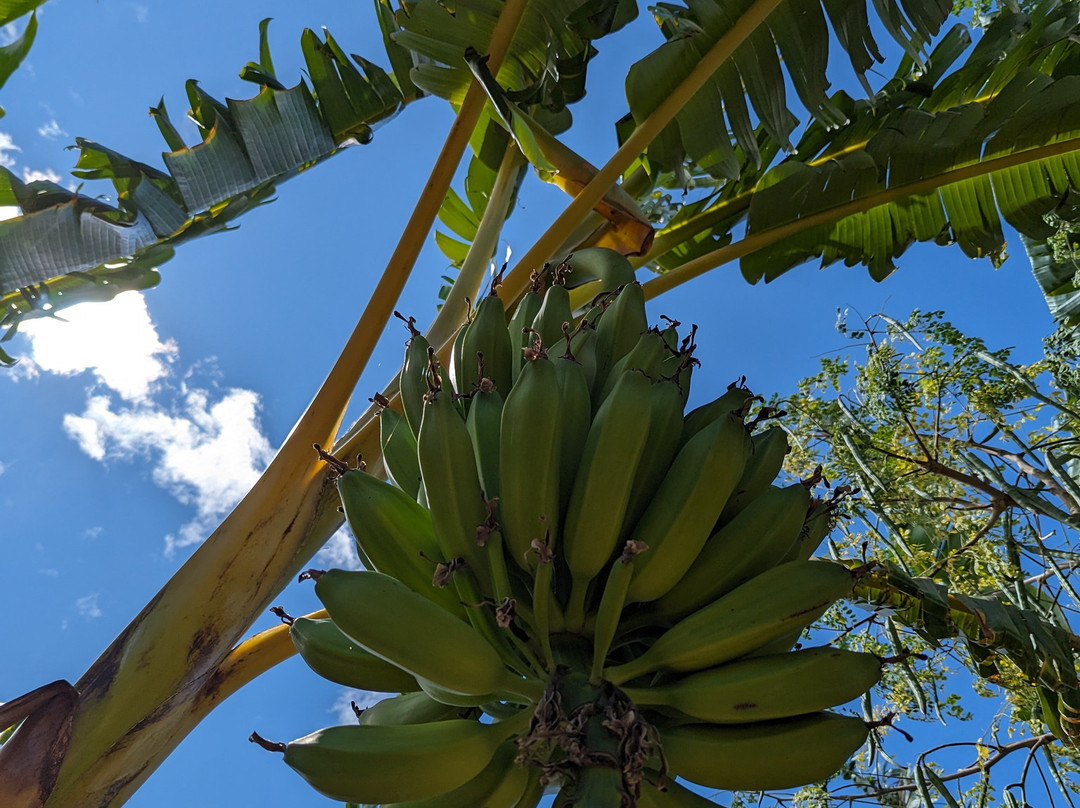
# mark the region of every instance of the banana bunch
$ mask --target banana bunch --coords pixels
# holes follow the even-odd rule
[[[308,571],[329,619],[294,621],[291,634],[303,658],[317,673],[338,683],[390,694],[350,726],[332,727],[281,746],[286,762],[322,794],[357,805],[532,808],[545,793],[559,792],[558,804],[597,807],[709,804],[674,781],[675,776],[710,788],[748,790],[789,788],[830,778],[865,741],[870,728],[859,718],[829,710],[857,699],[880,679],[883,662],[873,655],[826,647],[793,649],[805,629],[853,588],[856,574],[836,562],[810,558],[830,523],[828,503],[812,498],[809,482],[775,486],[787,449],[786,434],[762,407],[748,420],[756,398],[741,384],[687,413],[696,330],[681,334],[675,320],[649,327],[642,289],[625,259],[607,250],[589,250],[539,274],[508,317],[496,284],[470,315],[444,365],[413,326],[400,376],[400,412],[383,399],[382,459],[389,482],[341,463],[337,486],[365,571]],[[596,296],[578,309],[571,291],[577,264]]]

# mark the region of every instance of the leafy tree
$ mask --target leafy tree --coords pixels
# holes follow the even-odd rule
[[[525,292],[532,269],[586,245],[612,246],[658,274],[645,285],[651,297],[737,258],[748,281],[769,280],[810,258],[865,264],[875,278],[885,277],[913,241],[957,242],[970,257],[1000,257],[1004,244],[1002,219],[1039,246],[1077,220],[1078,4],[1049,2],[999,10],[976,35],[960,22],[944,31],[949,5],[928,0],[864,3],[769,0],[658,6],[654,11],[664,43],[638,61],[626,77],[630,113],[617,124],[622,146],[600,169],[589,165],[557,139],[572,122],[569,105],[581,98],[593,44],[638,13],[632,2],[456,4],[422,0],[397,10],[378,2],[390,69],[348,54],[330,34],[303,33],[301,43],[311,82],[287,89],[274,71],[264,22],[259,57],[241,75],[261,88],[253,100],[223,104],[190,82],[187,94],[204,142],[188,148],[160,105],[153,112],[170,150],[164,171],[82,139],[77,176],[113,182],[116,208],[48,182],[23,183],[3,172],[0,203],[19,205],[23,215],[0,229],[0,293],[8,339],[23,319],[160,281],[157,268],[185,240],[216,230],[269,197],[278,183],[368,136],[371,127],[429,94],[450,101],[458,112],[436,168],[360,322],[319,392],[262,479],[72,690],[61,684],[6,705],[1,724],[28,719],[0,754],[5,805],[120,805],[209,709],[293,650],[279,629],[241,641],[246,628],[339,525],[334,489],[310,445],[332,446],[338,457],[379,455],[373,412],[341,432],[341,414],[437,214],[454,234],[436,237],[458,269],[427,337],[444,352],[454,336],[459,301],[476,296],[527,163],[574,198],[509,271],[504,289],[509,302]],[[847,501],[874,525],[872,548],[904,545],[879,556],[903,564],[874,579],[865,596],[890,604],[929,641],[973,631],[990,651],[976,671],[1016,686],[1019,720],[1037,720],[1032,693],[1060,712],[1077,707],[1071,651],[1061,652],[1057,589],[1023,588],[1026,554],[1042,549],[1021,526],[1071,516],[1066,454],[1048,423],[1021,432],[1025,371],[1010,371],[1002,356],[980,361],[999,371],[985,392],[962,357],[976,348],[937,320],[921,320],[942,349],[923,360],[930,382],[910,382],[898,357],[874,353],[861,382],[872,392],[850,462],[879,476],[883,487]],[[919,481],[941,507],[954,500],[946,536],[934,536],[914,510],[922,494],[890,502],[917,469],[937,476]],[[868,91],[868,98],[826,93],[830,30]],[[882,57],[872,32],[879,26],[904,48],[892,78],[874,91],[866,74]],[[976,602],[991,582],[1011,598],[990,621],[992,637],[979,636]],[[959,415],[935,419],[927,404],[945,393],[955,361]],[[1009,606],[1036,611],[1045,637],[1026,645]],[[807,390],[799,399],[802,435],[829,410]],[[979,427],[1021,435],[1011,455],[994,454]],[[451,180],[467,146],[473,150],[465,193],[449,193]],[[1003,562],[987,549],[1005,526],[1017,536]],[[866,460],[858,442],[868,432],[893,454]],[[1061,554],[1038,555],[1069,592]],[[207,594],[207,586],[237,594],[226,613]],[[906,454],[928,436],[949,451]],[[933,677],[912,664],[912,696]],[[817,383],[838,383],[842,369],[831,365]],[[793,461],[846,461],[813,455],[810,445]],[[1053,451],[1036,467],[1025,446]],[[931,768],[918,767],[925,788],[937,787]],[[790,111],[789,81],[807,122]],[[862,544],[837,538],[839,552]]]

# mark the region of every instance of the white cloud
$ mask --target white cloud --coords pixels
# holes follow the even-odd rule
[[[99,593],[94,593],[77,599],[75,604],[76,608],[80,615],[90,620],[100,617],[103,613],[99,606]]]
[[[49,139],[55,139],[61,136],[66,136],[68,133],[60,127],[57,120],[53,119],[38,128],[38,134],[43,137]]]
[[[200,543],[234,505],[249,490],[274,453],[258,422],[259,396],[251,390],[229,389],[220,400],[212,404],[207,390],[185,389],[180,412],[171,413],[148,401],[116,409],[108,396],[91,396],[83,415],[65,415],[64,428],[86,454],[95,459],[129,459],[139,455],[154,457],[152,480],[184,504],[195,506],[196,516],[166,538],[166,555],[171,555],[178,548]]]
[[[149,17],[149,8],[145,4],[139,3],[131,3],[130,6],[134,9],[136,20],[139,23],[144,23],[148,21]]]
[[[22,171],[22,175],[24,183],[29,183],[44,180],[59,184],[62,178],[58,173],[50,169],[40,170],[34,170],[24,167]]]
[[[1,475],[6,471],[6,467],[4,463],[0,462],[0,475]]]
[[[128,400],[140,400],[148,395],[154,383],[169,373],[168,365],[176,356],[177,348],[173,340],[162,343],[147,311],[144,297],[138,291],[123,292],[111,301],[79,304],[63,310],[56,318],[43,318],[25,321],[19,331],[30,341],[32,366],[23,371],[32,375],[39,370],[69,376],[90,370],[103,383]]]
[[[354,540],[347,527],[343,526],[333,534],[328,541],[312,560],[312,566],[316,568],[335,568],[353,570],[363,569],[355,548]]]
[[[8,152],[18,151],[22,150],[15,144],[10,134],[4,132],[0,132],[0,166],[8,168],[12,167],[15,162],[15,158]]]
[[[346,688],[342,690],[328,712],[334,714],[339,724],[356,724],[357,718],[352,706],[354,702],[359,709],[366,709],[373,706],[381,700],[387,697],[387,694]]]
[[[5,46],[14,42],[18,37],[18,31],[14,22],[11,22],[0,28],[0,46]]]
[[[192,519],[165,537],[165,553],[170,556],[179,548],[201,543],[258,478],[274,453],[259,424],[260,399],[254,391],[234,388],[216,392],[213,361],[199,377],[209,377],[214,392],[197,386],[189,369],[178,382],[173,368],[178,351],[173,340],[162,341],[149,315],[143,295],[127,291],[108,303],[83,304],[62,310],[56,318],[44,318],[24,323],[20,331],[28,342],[31,356],[20,363],[23,377],[35,377],[47,372],[66,376],[91,371],[99,384],[89,392],[83,413],[67,413],[62,421],[65,431],[91,459],[106,462],[147,459],[154,483],[195,511]],[[102,530],[100,526],[87,529],[83,536],[93,540]],[[168,405],[158,402],[168,394],[171,400]]]
[[[103,530],[103,526],[93,526],[85,530],[81,536],[85,539],[92,540],[98,538]]]
[[[38,573],[46,576],[55,578],[59,576],[59,571],[54,568],[44,568],[38,570]]]

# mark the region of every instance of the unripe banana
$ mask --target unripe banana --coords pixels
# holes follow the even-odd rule
[[[493,693],[478,695],[467,695],[441,687],[433,682],[418,676],[416,680],[420,688],[428,697],[441,704],[459,709],[480,708],[487,703],[499,700],[499,696]]]
[[[476,543],[476,529],[487,520],[486,503],[480,484],[473,447],[464,419],[452,400],[450,390],[445,387],[440,391],[430,393],[426,402],[418,443],[418,457],[435,533],[445,562],[460,557],[464,559],[478,580],[482,591],[488,593],[492,591],[490,576],[484,552]]]
[[[656,613],[670,620],[678,619],[706,605],[746,581],[785,560],[787,554],[796,542],[810,503],[810,493],[800,482],[784,488],[771,487],[751,502],[729,522],[709,537],[693,565],[675,587],[655,603]]]
[[[671,777],[667,777],[664,789],[660,790],[647,781],[642,783],[641,795],[638,800],[638,808],[716,808],[717,803],[682,786]]]
[[[577,250],[565,259],[570,271],[567,282],[570,287],[580,287],[594,281],[600,281],[594,294],[613,291],[635,281],[635,272],[628,259],[616,251],[609,248],[599,247],[589,247]]]
[[[328,680],[346,687],[377,692],[390,692],[399,693],[416,691],[419,687],[415,679],[408,673],[366,650],[344,634],[330,619],[314,619],[299,617],[290,626],[290,636],[300,656],[315,673]]]
[[[387,804],[382,808],[449,808],[454,805],[463,808],[513,808],[524,792],[529,782],[529,773],[526,767],[515,763],[517,748],[515,744],[507,742],[499,747],[487,767],[479,774],[458,788],[435,797],[422,800]]]
[[[549,530],[554,544],[558,542],[557,531],[561,523],[559,474],[561,441],[560,392],[554,364],[544,356],[536,356],[528,361],[504,404],[501,423],[500,468],[500,509],[503,537],[510,555],[520,567],[529,570],[526,556],[534,539],[542,539]]]
[[[724,525],[758,496],[770,485],[780,472],[789,447],[787,433],[780,427],[774,426],[754,435],[751,453],[747,461],[744,473],[718,520],[718,526]]]
[[[425,337],[412,327],[412,317],[407,322],[413,334],[406,346],[405,358],[399,377],[399,388],[403,409],[410,427],[415,436],[419,434],[425,398],[428,390],[427,376],[429,365],[429,344]]]
[[[493,385],[482,380],[473,395],[466,420],[466,425],[473,447],[479,479],[484,499],[489,502],[499,497],[500,485],[500,435],[503,404],[503,397]]]
[[[573,630],[582,626],[585,618],[585,603],[589,584],[602,570],[617,548],[632,482],[642,458],[648,432],[650,380],[637,371],[626,371],[598,412],[591,426],[568,506],[564,530],[563,553],[572,578],[571,592],[566,615],[567,625]]]
[[[540,276],[535,274],[533,287],[523,296],[516,307],[508,325],[508,331],[512,347],[512,360],[511,365],[512,383],[516,383],[519,373],[525,362],[524,352],[531,344],[534,338],[533,334],[527,330],[533,328],[533,323],[542,305],[543,297],[539,294],[540,282]],[[509,393],[509,388],[501,391],[504,396]]]
[[[859,697],[879,681],[882,667],[880,659],[874,655],[830,647],[816,647],[798,651],[735,661],[694,674],[671,684],[642,688],[623,688],[625,694],[639,706],[671,708],[691,718],[717,724],[745,723],[783,718],[814,712],[844,704]]]
[[[834,518],[834,508],[823,500],[814,497],[809,508],[803,525],[796,541],[790,548],[782,561],[799,560],[808,560],[828,534]]]
[[[389,803],[430,798],[462,786],[485,769],[499,745],[522,728],[520,719],[488,725],[474,721],[450,720],[431,723],[397,726],[351,725],[327,728],[289,743],[284,750],[284,761],[322,794],[337,801],[368,803]]]
[[[527,769],[528,775],[528,781],[525,790],[517,802],[513,804],[512,808],[536,808],[544,795],[545,787],[541,780],[541,771],[539,767],[530,767]]]
[[[749,441],[745,426],[739,417],[730,416],[718,420],[701,431],[686,443],[679,452],[640,520],[631,533],[633,538],[646,544],[651,549],[634,561],[634,575],[627,596],[628,602],[646,602],[654,600],[669,592],[690,568],[709,535],[724,505],[743,472]]]
[[[584,368],[570,353],[553,360],[559,392],[559,414],[561,445],[559,450],[560,464],[559,476],[560,498],[560,514],[566,513],[575,478],[586,443],[592,415],[589,386]]]
[[[478,368],[477,354],[483,355],[483,377],[491,380],[501,393],[508,394],[512,384],[511,368],[513,348],[507,326],[505,310],[501,300],[493,290],[479,305],[472,321],[467,330],[463,341],[462,354],[461,394],[469,394],[480,381],[481,377]]]
[[[754,791],[792,788],[824,780],[836,772],[864,744],[869,730],[861,718],[824,712],[787,719],[738,726],[686,725],[661,730],[663,747],[671,772],[702,786],[740,791]]]
[[[571,339],[571,352],[577,362],[581,365],[589,388],[591,401],[597,390],[596,382],[597,360],[596,354],[597,342],[597,334],[594,327],[583,322]]]
[[[464,347],[465,336],[472,321],[472,314],[471,301],[466,296],[466,320],[457,330],[449,355],[447,380],[452,385],[455,392],[460,395],[470,392],[465,387],[464,377],[466,372],[466,361],[475,368],[475,356],[469,360],[465,360]],[[456,402],[456,406],[462,406]]]
[[[476,630],[391,577],[377,572],[330,570],[318,577],[314,591],[340,630],[368,650],[418,677],[422,677],[445,689],[468,695],[484,695],[506,691],[518,693],[524,688],[529,692],[534,688],[506,668],[498,653]]]
[[[553,346],[558,344],[562,338],[563,332],[562,328],[564,323],[573,323],[574,319],[569,298],[569,294],[565,286],[559,283],[553,283],[545,292],[542,304],[532,324],[532,328],[539,334],[544,346]]]
[[[620,290],[613,301],[605,309],[596,326],[597,332],[597,364],[596,383],[602,385],[614,365],[634,347],[643,333],[647,331],[648,327],[643,288],[639,283],[629,283]]]
[[[460,718],[461,708],[441,703],[433,699],[421,690],[381,700],[371,707],[361,710],[358,717],[358,723],[365,725],[405,725],[420,724]]]
[[[660,367],[665,358],[670,355],[671,349],[663,333],[656,329],[650,329],[639,336],[638,340],[629,352],[615,362],[606,378],[593,384],[593,408],[595,413],[610,394],[616,384],[626,371],[635,370],[639,371],[651,379],[658,379]]]
[[[752,393],[744,387],[732,384],[725,393],[713,400],[696,408],[686,415],[684,419],[684,426],[680,443],[684,443],[710,423],[733,412],[741,410],[752,397]]]
[[[437,559],[443,554],[435,535],[430,512],[416,502],[404,492],[360,470],[350,470],[337,479],[337,487],[347,521],[352,531],[367,568],[394,576],[416,592],[438,604],[452,614],[462,616],[462,609],[456,595],[450,590],[432,585],[435,566],[430,559]]]
[[[627,536],[640,519],[675,458],[683,425],[684,394],[677,383],[662,378],[651,385],[649,393],[649,425],[643,456],[647,460],[639,465],[632,484],[626,512],[624,516],[622,533]]]
[[[852,573],[843,565],[828,561],[789,562],[770,569],[681,621],[659,637],[645,653],[633,660],[605,671],[605,678],[618,685],[655,670],[694,671],[718,665],[739,657],[774,639],[811,623],[819,617],[837,600],[851,594],[853,583]]]
[[[628,541],[622,554],[611,566],[596,615],[593,632],[593,657],[590,680],[593,684],[600,684],[605,661],[613,639],[617,631],[633,572],[633,564],[635,556],[650,549],[641,542]]]
[[[382,458],[389,480],[396,486],[415,500],[418,494],[420,485],[420,471],[417,456],[416,438],[411,429],[405,416],[387,406],[380,413],[380,440],[382,451]]]

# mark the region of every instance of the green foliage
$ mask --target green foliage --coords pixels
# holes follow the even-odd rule
[[[916,312],[901,322],[881,313],[856,326],[840,315],[837,328],[864,352],[858,359],[830,357],[786,399],[774,403],[788,411],[793,448],[786,465],[791,474],[803,477],[818,465],[837,491],[859,490],[842,500],[846,514],[829,540],[829,551],[842,558],[858,557],[893,565],[897,581],[906,581],[920,606],[912,612],[910,600],[895,600],[892,614],[848,608],[835,610],[826,621],[845,644],[890,656],[913,650],[923,655],[886,668],[875,716],[890,711],[917,721],[969,719],[966,703],[956,692],[956,673],[974,678],[978,695],[1005,699],[992,736],[1001,744],[1014,743],[1026,726],[1033,735],[1054,726],[1061,703],[1075,699],[1074,637],[1068,624],[1078,607],[1076,532],[1080,527],[1080,376],[1076,370],[1080,344],[1074,331],[1061,329],[1045,341],[1045,355],[1018,363],[1010,350],[991,350],[982,339],[964,334],[937,312]],[[925,767],[912,788],[938,794],[938,804],[983,804],[983,800],[1009,801],[1004,793],[994,794],[988,771],[968,793],[951,782],[935,784],[936,773]],[[1043,742],[1035,748],[1046,778],[1073,792],[1080,755],[1062,745]],[[880,762],[856,772],[874,790],[895,773]],[[1053,683],[1060,703],[1040,702],[1034,682]],[[960,635],[962,643],[941,639]]]

